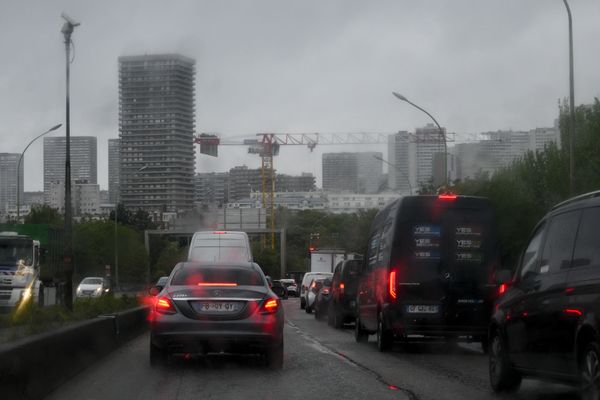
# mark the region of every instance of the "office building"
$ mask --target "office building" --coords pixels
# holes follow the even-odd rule
[[[120,202],[129,209],[143,209],[150,212],[175,212],[193,207],[194,195],[194,150],[193,137],[195,125],[195,60],[183,56],[172,54],[158,55],[128,56],[119,58],[119,91],[120,167],[119,190]]]
[[[17,198],[17,186],[19,186],[19,196],[22,203],[24,191],[23,188],[23,169],[24,160],[17,170],[21,153],[0,153],[0,214],[6,214],[9,208],[16,208]],[[17,179],[19,176],[19,185],[17,185]]]
[[[221,206],[228,202],[229,173],[225,172],[219,173],[211,172],[213,173],[199,173],[195,175],[194,180],[195,195],[194,196],[194,203],[201,205],[213,205]]]
[[[74,217],[93,216],[97,216],[101,214],[100,199],[100,192],[98,184],[91,184],[84,181],[77,181],[72,184],[71,198],[72,202],[72,213]],[[64,208],[65,190],[63,182],[50,184],[49,195],[49,206],[56,209],[61,213],[64,213]]]
[[[411,142],[411,138],[409,132],[405,131],[401,131],[388,137],[388,188],[397,192],[410,194],[413,184],[410,178],[410,167],[414,162],[414,152],[411,153],[411,146],[415,147]]]
[[[119,182],[120,160],[120,139],[108,139],[108,182],[109,202],[114,204],[118,204],[119,194]]]
[[[323,190],[333,193],[340,192],[367,193],[378,193],[380,184],[383,171],[382,168],[382,154],[378,152],[357,152],[355,153],[345,152],[339,153],[324,153],[322,157]]]
[[[303,172],[301,175],[297,176],[288,175],[284,174],[277,174],[275,182],[275,192],[308,192],[316,190],[316,180],[312,173]]]
[[[424,127],[416,129],[414,140],[411,141],[413,145],[409,148],[414,150],[414,162],[411,157],[412,164],[409,169],[411,182],[413,190],[417,190],[419,187],[433,183],[434,175],[434,161],[435,155],[439,153],[444,154],[445,150],[443,137],[446,133],[445,128],[442,128],[442,133],[434,124],[428,124]]]
[[[91,184],[97,184],[97,138],[89,136],[71,136],[70,145],[71,177],[71,181],[85,181]],[[51,184],[64,183],[65,175],[66,141],[66,137],[44,137],[43,147],[44,181],[44,189],[45,203],[49,203],[49,193]]]
[[[229,170],[229,179],[228,200],[229,202],[243,199],[250,197],[250,193],[254,191],[262,191],[262,178],[261,169],[250,169],[246,166],[237,166]]]

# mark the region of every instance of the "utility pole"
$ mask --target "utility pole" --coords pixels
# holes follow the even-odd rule
[[[65,291],[65,304],[68,310],[72,311],[73,307],[73,279],[74,271],[72,241],[72,216],[71,193],[71,176],[70,153],[70,68],[71,58],[70,54],[71,44],[71,35],[75,27],[81,25],[63,13],[61,16],[66,21],[63,26],[61,31],[64,37],[66,60],[66,144],[65,171],[65,210],[64,233],[65,237],[64,248],[65,280],[66,278]]]
[[[569,130],[569,188],[571,196],[575,194],[575,173],[574,152],[575,120],[575,110],[574,87],[574,68],[573,45],[572,15],[567,0],[563,0],[565,6],[568,14],[569,40],[569,55],[570,77],[570,95]]]

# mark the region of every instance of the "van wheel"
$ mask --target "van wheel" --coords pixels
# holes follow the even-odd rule
[[[300,299],[300,309],[305,309],[306,303],[305,305],[305,300],[302,296]]]
[[[377,322],[377,347],[380,352],[384,352],[389,350],[392,346],[393,342],[393,336],[392,332],[384,327],[383,320],[383,316],[381,312],[379,312]]]
[[[343,325],[343,319],[341,313],[336,309],[334,309],[333,316],[333,327],[336,329],[342,329]]]
[[[489,350],[489,340],[487,336],[485,336],[481,338],[481,347],[484,354],[488,354]]]
[[[510,391],[517,391],[521,383],[521,376],[514,369],[510,363],[507,350],[499,332],[495,332],[495,333],[491,340],[491,344],[489,354],[489,368],[490,382],[492,387],[495,392]]]
[[[595,343],[590,343],[586,348],[582,355],[579,368],[581,383],[581,396],[582,400],[596,400],[600,398],[600,347]]]
[[[310,306],[306,305],[304,309],[305,309],[305,312],[309,314],[312,313],[312,308]]]
[[[360,321],[359,317],[356,317],[355,322],[355,329],[354,331],[355,341],[359,343],[363,343],[368,342],[368,338],[369,336],[368,332],[364,329],[361,322]]]
[[[327,324],[332,327],[334,322],[333,314],[335,311],[335,306],[334,304],[330,304],[328,308],[327,317]]]

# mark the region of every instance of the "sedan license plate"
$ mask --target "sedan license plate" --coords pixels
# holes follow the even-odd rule
[[[434,314],[439,312],[439,306],[437,305],[407,305],[406,308],[407,313],[414,314]]]
[[[202,313],[232,313],[238,311],[238,303],[234,302],[195,302],[194,305],[195,311]]]

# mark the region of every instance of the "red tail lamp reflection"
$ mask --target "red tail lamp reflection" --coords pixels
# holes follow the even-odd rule
[[[508,288],[508,284],[504,283],[501,283],[498,289],[498,294],[499,296],[504,294],[507,290]]]
[[[275,313],[277,310],[279,305],[276,299],[269,299],[267,300],[266,300],[262,307],[261,312],[261,313],[265,314],[266,313]]]
[[[343,293],[345,288],[345,284],[343,282],[339,284],[339,288],[341,293]]]
[[[564,309],[563,312],[567,314],[579,316],[582,316],[583,314],[581,310],[577,309]]]
[[[155,308],[156,312],[164,314],[175,314],[176,310],[174,306],[169,298],[163,297],[156,300]]]
[[[197,286],[208,287],[225,286],[223,287],[233,287],[237,286],[237,283],[227,282],[199,282],[197,285]]]
[[[392,299],[396,299],[397,298],[396,285],[396,271],[394,270],[390,272],[389,277],[389,293]]]

